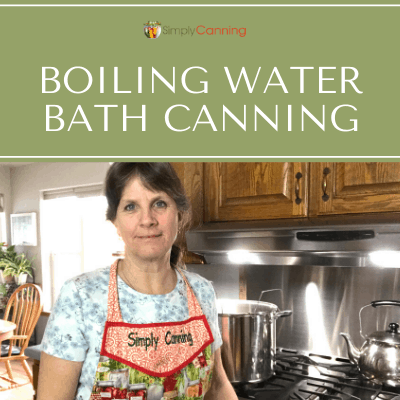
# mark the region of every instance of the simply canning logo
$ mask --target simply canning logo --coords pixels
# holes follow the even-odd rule
[[[204,36],[202,35],[211,36],[233,36],[246,37],[246,27],[234,27],[230,26],[226,27],[212,27],[203,25],[199,25],[196,27],[190,27],[190,26],[183,28],[176,28],[168,26],[163,26],[162,31],[164,35],[185,36],[190,36],[197,35]]]
[[[161,23],[157,21],[153,22],[149,21],[148,22],[144,24],[144,33],[147,38],[152,39],[156,39],[160,36],[161,32]]]
[[[247,32],[246,27],[234,27],[230,26],[226,27],[212,27],[203,25],[199,25],[196,27],[191,27],[177,28],[169,26],[165,26],[161,27],[161,23],[148,21],[148,22],[144,24],[144,33],[147,38],[152,39],[156,39],[160,36],[161,32],[165,35],[170,36],[186,36],[193,37],[193,35],[208,36],[234,36],[245,37]]]

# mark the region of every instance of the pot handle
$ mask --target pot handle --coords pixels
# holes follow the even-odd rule
[[[269,289],[271,290],[267,290],[261,291],[258,301],[261,301],[261,299],[264,294],[265,293],[269,292],[278,291],[282,292],[282,289]]]
[[[292,314],[292,310],[288,310],[280,311],[278,307],[278,310],[274,317],[276,319],[285,317],[293,315]],[[282,292],[282,289],[272,289],[268,290],[261,291],[258,301],[261,301],[261,299],[264,293],[276,291],[278,291]]]
[[[375,308],[377,307],[384,306],[400,306],[400,301],[398,300],[375,300],[377,301],[373,301],[369,304],[362,307],[359,312],[360,330],[360,334],[363,339],[366,340],[366,338],[362,331],[362,327],[361,312],[367,307],[371,306]]]
[[[292,314],[292,310],[285,310],[283,311],[278,311],[275,315],[275,319],[281,318],[284,317],[291,316]]]

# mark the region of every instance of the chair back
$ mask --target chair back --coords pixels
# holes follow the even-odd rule
[[[22,354],[29,343],[30,338],[42,311],[43,307],[42,291],[39,286],[29,283],[21,286],[12,294],[8,302],[5,310],[4,319],[12,322],[17,325],[13,336],[10,340],[10,350],[13,345],[19,346],[21,349],[20,354]]]

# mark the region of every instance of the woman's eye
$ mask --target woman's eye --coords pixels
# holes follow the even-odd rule
[[[165,201],[160,200],[156,202],[155,205],[156,208],[163,208],[167,207],[167,205]]]
[[[128,204],[125,208],[125,210],[129,211],[133,211],[135,209],[135,205],[133,204]]]

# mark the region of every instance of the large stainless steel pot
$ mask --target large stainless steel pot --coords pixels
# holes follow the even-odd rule
[[[267,379],[273,374],[275,365],[276,341],[276,320],[281,317],[292,315],[292,310],[286,310],[281,312],[275,304],[258,301],[236,300],[218,300],[219,323],[223,341],[222,350],[222,361],[229,380],[232,384],[243,383],[254,383],[263,381]]]

